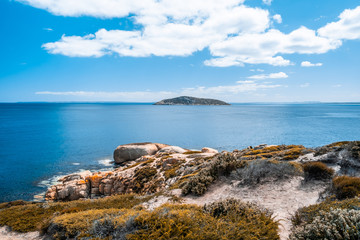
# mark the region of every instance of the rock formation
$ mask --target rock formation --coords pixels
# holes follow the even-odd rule
[[[161,149],[168,146],[168,145],[164,144],[145,142],[143,143],[134,143],[122,145],[118,146],[115,150],[113,156],[115,163],[120,164],[125,162],[134,160],[140,157],[147,155],[152,155],[154,154]]]
[[[330,163],[338,173],[351,171],[357,175],[360,171],[360,142],[341,142],[314,149],[306,148],[300,145],[261,145],[231,152],[222,152],[209,148],[204,148],[200,151],[190,151],[176,146],[154,143],[145,143],[121,145],[115,150],[114,155],[115,160],[123,165],[116,170],[92,173],[88,171],[69,175],[60,179],[58,184],[49,188],[46,194],[46,200],[61,200],[65,201],[86,198],[96,198],[125,193],[134,193],[145,194],[154,193],[168,189],[180,189],[185,194],[191,193],[200,195],[206,192],[207,188],[221,176],[226,175],[254,160],[265,160],[291,162],[298,162],[319,161]]]
[[[47,200],[60,200],[65,201],[86,198],[96,198],[124,193],[155,193],[167,187],[174,177],[179,177],[177,170],[183,174],[184,167],[180,168],[182,164],[193,162],[195,158],[205,158],[214,156],[216,149],[209,152],[203,153],[199,151],[194,154],[190,151],[177,146],[170,146],[165,144],[153,143],[135,143],[131,144],[121,145],[114,151],[114,158],[117,163],[122,163],[125,165],[112,171],[108,171],[93,173],[87,171],[69,175],[59,179],[60,184],[55,185],[48,189],[45,198]]]

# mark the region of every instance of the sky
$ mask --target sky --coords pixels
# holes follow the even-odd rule
[[[303,102],[311,101],[334,102],[360,102],[360,1],[354,0],[204,0],[0,0],[0,70],[0,102],[95,102],[99,101],[122,102],[154,102],[162,99],[185,95],[197,97],[215,98],[230,102]]]

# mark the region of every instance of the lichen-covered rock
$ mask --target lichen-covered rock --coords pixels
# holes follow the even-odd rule
[[[89,190],[87,182],[85,180],[86,176],[90,175],[92,173],[89,171],[85,171],[78,173],[69,175],[59,179],[58,181],[62,183],[61,184],[55,185],[48,189],[46,193],[45,198],[47,200],[56,200],[60,199],[65,201],[76,200],[82,198],[88,198],[90,193]]]
[[[202,148],[201,152],[204,153],[218,153],[218,151],[217,150],[212,148],[211,148],[206,147]]]
[[[189,150],[176,146],[168,146],[166,147],[165,147],[159,150],[158,152],[161,153],[183,153]]]
[[[154,154],[161,149],[169,145],[163,144],[146,142],[144,143],[136,143],[121,145],[116,148],[113,155],[115,163],[120,164],[129,161],[131,161],[146,155],[152,155]]]
[[[108,171],[92,173],[89,171],[82,173],[74,174],[66,176],[60,179],[60,183],[49,188],[46,194],[46,200],[64,201],[73,200],[84,198],[89,198],[94,199],[119,194],[135,193],[144,194],[154,193],[170,187],[170,185],[179,180],[182,176],[193,172],[197,170],[199,164],[202,164],[205,160],[200,159],[212,157],[215,153],[200,153],[195,155],[179,153],[171,153],[166,151],[164,152],[159,152],[154,155],[148,155],[140,157],[134,161],[125,162],[124,165],[112,171]],[[166,144],[160,147],[167,147]]]

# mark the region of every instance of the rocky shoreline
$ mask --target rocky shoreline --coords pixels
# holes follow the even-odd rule
[[[114,159],[115,163],[124,165],[114,170],[98,172],[85,171],[68,175],[59,179],[60,184],[57,184],[48,189],[45,195],[45,200],[58,200],[65,201],[89,198],[93,199],[112,195],[133,193],[148,194],[158,192],[169,187],[174,180],[172,175],[175,175],[180,165],[194,161],[195,158],[208,158],[213,156],[219,152],[217,150],[205,147],[200,151],[192,151],[176,146],[170,146],[166,144],[152,143],[136,143],[132,144],[119,145],[114,152]]]
[[[119,194],[137,193],[138,194],[150,194],[173,188],[176,182],[183,183],[183,180],[195,175],[218,156],[230,155],[244,160],[269,159],[274,159],[299,162],[320,161],[329,164],[341,174],[356,174],[360,168],[359,154],[358,145],[350,149],[346,146],[352,143],[350,142],[337,143],[314,149],[306,148],[300,145],[278,146],[264,144],[254,147],[249,147],[246,149],[229,152],[224,151],[219,154],[217,150],[205,147],[200,151],[192,151],[176,146],[172,146],[165,144],[145,142],[147,143],[138,143],[121,145],[114,150],[114,162],[123,165],[112,171],[91,172],[87,171],[68,175],[59,179],[59,184],[54,185],[47,190],[45,197],[46,201],[65,201],[90,198],[94,199]]]

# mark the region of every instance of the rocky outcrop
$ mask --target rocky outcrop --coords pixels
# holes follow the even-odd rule
[[[46,194],[46,200],[57,200],[66,201],[87,198],[94,199],[117,194],[132,193],[146,194],[159,192],[168,189],[205,189],[223,174],[228,175],[235,169],[245,166],[250,162],[254,160],[291,161],[300,163],[310,161],[322,161],[331,165],[338,174],[347,173],[360,174],[360,142],[341,142],[314,149],[309,148],[299,145],[265,145],[227,152],[218,153],[216,149],[204,148],[200,151],[189,151],[180,147],[154,143],[131,144],[118,147],[132,146],[120,151],[126,151],[132,147],[144,147],[151,150],[142,152],[137,159],[124,161],[122,166],[112,171],[108,171],[92,173],[88,171],[69,175],[59,179],[60,183],[49,188]]]
[[[186,96],[180,96],[182,97],[178,97],[170,99],[165,99],[158,102],[153,105],[231,105],[227,103],[219,100],[214,99],[198,98]]]
[[[169,187],[170,184],[188,172],[192,172],[195,168],[192,163],[195,158],[205,158],[214,156],[216,153],[209,153],[187,154],[188,150],[180,147],[163,144],[153,143],[142,143],[138,144],[133,144],[121,145],[115,151],[114,156],[120,156],[124,165],[112,171],[107,171],[92,173],[88,171],[69,175],[59,179],[59,184],[50,187],[46,193],[45,200],[58,200],[65,201],[89,198],[93,199],[117,194],[132,193],[148,194],[158,192]],[[133,161],[134,156],[140,156]],[[189,166],[185,172],[186,166],[186,162]]]
[[[161,149],[168,146],[169,145],[163,144],[146,142],[144,143],[134,143],[122,145],[118,146],[115,150],[113,156],[115,163],[120,164],[125,162],[134,160],[146,155],[152,155],[154,154]]]
[[[87,198],[90,196],[90,192],[88,187],[86,181],[85,182],[86,177],[92,174],[90,171],[84,171],[82,172],[73,174],[63,177],[58,180],[59,182],[66,183],[52,186],[48,190],[46,194],[46,199],[60,199],[65,201],[76,200],[82,198]]]

